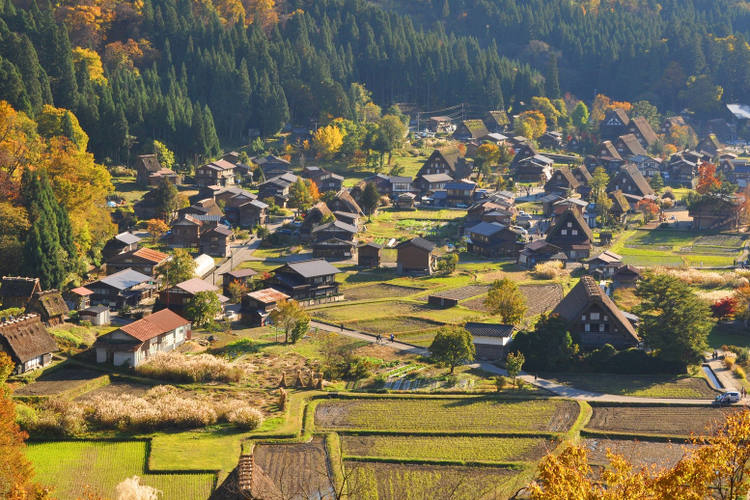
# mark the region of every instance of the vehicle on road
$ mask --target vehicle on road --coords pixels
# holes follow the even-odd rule
[[[736,391],[726,391],[721,394],[717,395],[714,400],[714,404],[719,405],[727,405],[737,403],[741,400],[740,392]]]

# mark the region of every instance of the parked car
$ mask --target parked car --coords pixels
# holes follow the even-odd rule
[[[719,395],[714,399],[714,404],[721,405],[727,405],[737,403],[741,400],[740,392],[736,391],[727,391]]]

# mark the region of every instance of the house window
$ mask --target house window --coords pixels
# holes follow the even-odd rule
[[[570,228],[572,227],[572,222],[567,222],[567,227]]]
[[[567,231],[566,229],[562,229],[561,231],[561,235],[567,235]]]
[[[581,318],[582,321],[585,321],[586,320],[586,316],[584,313]]]
[[[571,234],[574,236],[578,235],[578,230],[575,230],[575,229],[571,231]]]
[[[599,320],[600,318],[600,313],[596,312],[592,312],[590,315],[590,318],[593,320]]]
[[[601,332],[605,332],[605,325],[604,323],[600,323],[599,326],[599,331]]]
[[[591,325],[588,323],[586,323],[585,326],[585,332],[590,332],[591,330]]]

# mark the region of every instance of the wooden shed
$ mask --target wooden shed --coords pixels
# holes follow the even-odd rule
[[[372,242],[360,244],[358,250],[358,264],[360,267],[373,268],[378,268],[381,262],[382,246]]]

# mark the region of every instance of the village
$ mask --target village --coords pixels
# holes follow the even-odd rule
[[[56,452],[80,459],[95,449],[100,457],[57,486],[60,498],[77,498],[88,485],[104,493],[133,472],[171,498],[408,498],[388,493],[414,487],[413,498],[443,498],[439,492],[452,489],[456,498],[508,498],[529,482],[541,457],[573,438],[585,444],[601,465],[610,446],[638,458],[640,465],[677,462],[682,456],[679,446],[729,408],[747,404],[748,322],[740,314],[749,286],[750,151],[736,139],[730,119],[691,124],[681,116],[666,118],[658,127],[615,106],[600,121],[596,154],[583,154],[582,137],[568,137],[551,129],[532,139],[517,135],[517,118],[493,109],[479,119],[458,120],[447,116],[414,117],[386,167],[373,171],[310,155],[290,155],[291,145],[310,140],[312,131],[290,132],[265,142],[262,154],[231,151],[185,175],[163,165],[157,153],[141,155],[112,179],[116,190],[107,200],[118,233],[101,250],[101,266],[90,268],[81,282],[66,289],[43,289],[38,276],[2,276],[0,346],[15,363],[11,377],[22,428],[33,438],[28,451],[42,478],[59,474]],[[659,359],[647,353],[673,346],[649,344],[640,332],[653,321],[644,284],[657,275],[682,283],[711,313],[707,343],[683,356]],[[666,156],[652,153],[675,129],[703,138]]]

